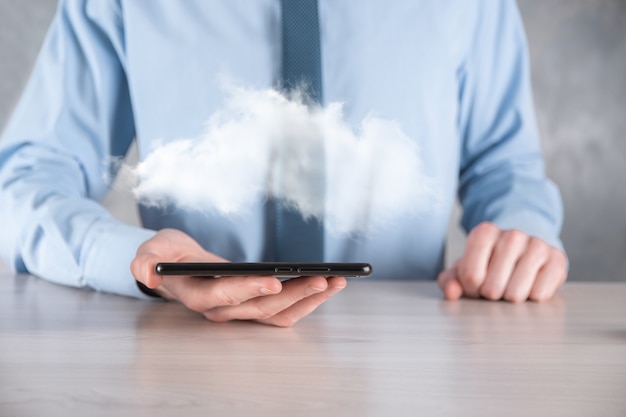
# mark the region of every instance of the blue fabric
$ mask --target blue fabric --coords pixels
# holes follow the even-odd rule
[[[316,102],[322,102],[322,86],[321,57],[317,0],[281,0],[282,56],[282,85],[287,89],[292,89],[296,87],[305,87],[310,98]]]
[[[275,0],[236,0],[192,1],[62,0],[24,93],[0,141],[0,255],[13,269],[33,273],[55,282],[141,297],[128,268],[139,244],[161,227],[177,227],[189,233],[209,250],[234,261],[272,260],[275,241],[266,235],[269,220],[263,206],[250,207],[249,214],[235,220],[217,215],[139,207],[144,227],[127,226],[112,217],[99,203],[109,188],[108,178],[116,172],[107,161],[123,155],[136,136],[141,159],[150,152],[154,143],[199,136],[208,117],[224,103],[220,80],[225,74],[251,88],[277,86],[281,76],[281,30],[280,3]],[[324,259],[328,261],[370,261],[377,277],[388,279],[434,279],[443,266],[446,233],[453,203],[458,196],[463,209],[462,225],[469,230],[481,221],[491,221],[503,227],[520,229],[558,247],[563,208],[557,189],[545,176],[530,88],[526,40],[514,1],[365,1],[319,0],[320,42],[324,101],[345,103],[345,119],[355,127],[368,113],[395,120],[420,148],[426,175],[435,178],[440,200],[434,209],[389,223],[387,227],[359,240],[327,233],[324,237]]]
[[[282,42],[282,87],[291,90],[298,87],[305,90],[312,102],[321,103],[322,97],[321,59],[317,0],[281,0]],[[324,230],[323,219],[313,218],[305,219],[294,209],[275,201],[276,217],[275,257],[277,261],[297,261],[310,262],[323,261]],[[314,182],[320,199],[324,199],[324,188],[323,177]],[[318,164],[324,164],[324,153],[321,147],[317,151],[316,159]]]

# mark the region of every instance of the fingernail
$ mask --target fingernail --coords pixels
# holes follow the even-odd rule
[[[279,292],[269,289],[265,287],[262,287],[260,290],[261,293],[265,295],[269,295],[276,294]]]
[[[325,290],[323,289],[310,286],[307,286],[305,290],[305,294],[308,295],[310,295],[318,293]]]

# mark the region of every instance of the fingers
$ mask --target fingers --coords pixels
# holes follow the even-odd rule
[[[158,261],[159,263],[159,257],[153,253],[145,252],[147,253],[138,254],[131,262],[131,272],[135,279],[141,282],[149,288],[154,289],[161,285],[163,280],[155,271],[155,266]]]
[[[563,252],[555,248],[551,248],[552,253],[548,261],[541,269],[538,274],[531,291],[529,297],[531,300],[540,302],[550,299],[558,288],[567,280],[567,258]]]
[[[518,230],[502,230],[490,223],[482,223],[470,233],[463,256],[450,268],[439,275],[438,282],[447,300],[454,300],[462,295],[472,298],[482,297],[492,300],[502,299],[513,302],[521,302],[527,300],[542,301],[550,298],[565,281],[567,277],[567,259],[565,253],[538,238],[529,236]]]
[[[291,326],[298,320],[311,312],[332,295],[345,286],[346,282],[344,278],[333,278],[328,280],[323,277],[306,277],[286,281],[282,283],[282,289],[279,294],[253,298],[237,305],[226,305],[208,310],[203,314],[210,320],[220,322],[234,320],[254,320],[283,327]]]
[[[512,273],[508,286],[502,296],[505,300],[517,303],[522,302],[527,300],[539,271],[547,260],[549,246],[538,238],[530,238],[526,251],[521,257]]]
[[[293,325],[302,318],[308,315],[331,297],[346,287],[347,281],[342,277],[334,277],[328,279],[327,287],[325,291],[306,297],[281,312],[266,320],[259,320],[257,321],[281,327],[289,327]]]
[[[493,224],[485,222],[480,224],[473,229],[468,237],[464,253],[459,262],[458,269],[458,277],[463,290],[464,295],[473,298],[478,298],[480,289],[486,277],[489,263],[494,247],[500,235],[500,229]]]
[[[451,267],[441,272],[437,280],[439,286],[444,295],[447,300],[456,300],[460,298],[463,294],[463,288],[460,283],[458,279],[458,260],[453,263]]]
[[[492,300],[498,300],[502,298],[518,261],[526,249],[528,242],[528,236],[522,232],[517,230],[510,230],[501,233],[494,247],[483,284],[480,288],[479,292],[482,297]]]
[[[458,279],[453,279],[448,282],[443,291],[446,299],[451,301],[459,299],[463,294],[463,288]]]
[[[224,259],[203,249],[193,238],[183,232],[172,229],[163,229],[158,232],[151,238],[145,242],[138,248],[137,253],[130,266],[131,272],[134,277],[149,288],[155,290],[162,296],[169,299],[178,298],[164,284],[164,278],[155,273],[155,265],[159,262],[225,262]],[[177,277],[172,283],[181,282],[182,277]]]
[[[142,244],[138,249],[137,254],[139,255],[147,253],[151,253],[158,256],[162,261],[177,262],[188,260],[189,261],[196,260],[200,261],[203,260],[207,262],[218,262],[226,260],[206,251],[201,245],[188,235],[181,231],[173,229],[162,229],[154,236]]]
[[[188,308],[194,311],[204,314],[210,310],[238,306],[247,301],[258,297],[262,297],[280,293],[282,289],[281,282],[274,277],[235,277],[213,278],[182,276],[170,276],[164,278],[164,286],[174,294],[175,298]],[[216,315],[214,321],[223,321]]]

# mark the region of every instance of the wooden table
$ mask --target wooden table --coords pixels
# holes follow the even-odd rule
[[[551,302],[514,304],[469,300],[443,302],[435,283],[367,281],[351,282],[347,289],[293,328],[283,329],[244,322],[214,324],[174,303],[150,302],[62,287],[28,276],[0,275],[0,416],[317,416],[626,416],[626,283],[569,283]]]

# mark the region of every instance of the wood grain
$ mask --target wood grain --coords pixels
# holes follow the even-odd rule
[[[77,415],[156,416],[235,415],[274,416],[552,416],[626,416],[626,283],[569,283],[551,302],[515,304],[468,300],[444,302],[434,283],[355,280],[345,290],[293,328],[281,329],[245,322],[214,324],[174,303],[150,302],[58,286],[30,276],[0,274],[0,416],[60,416]]]

